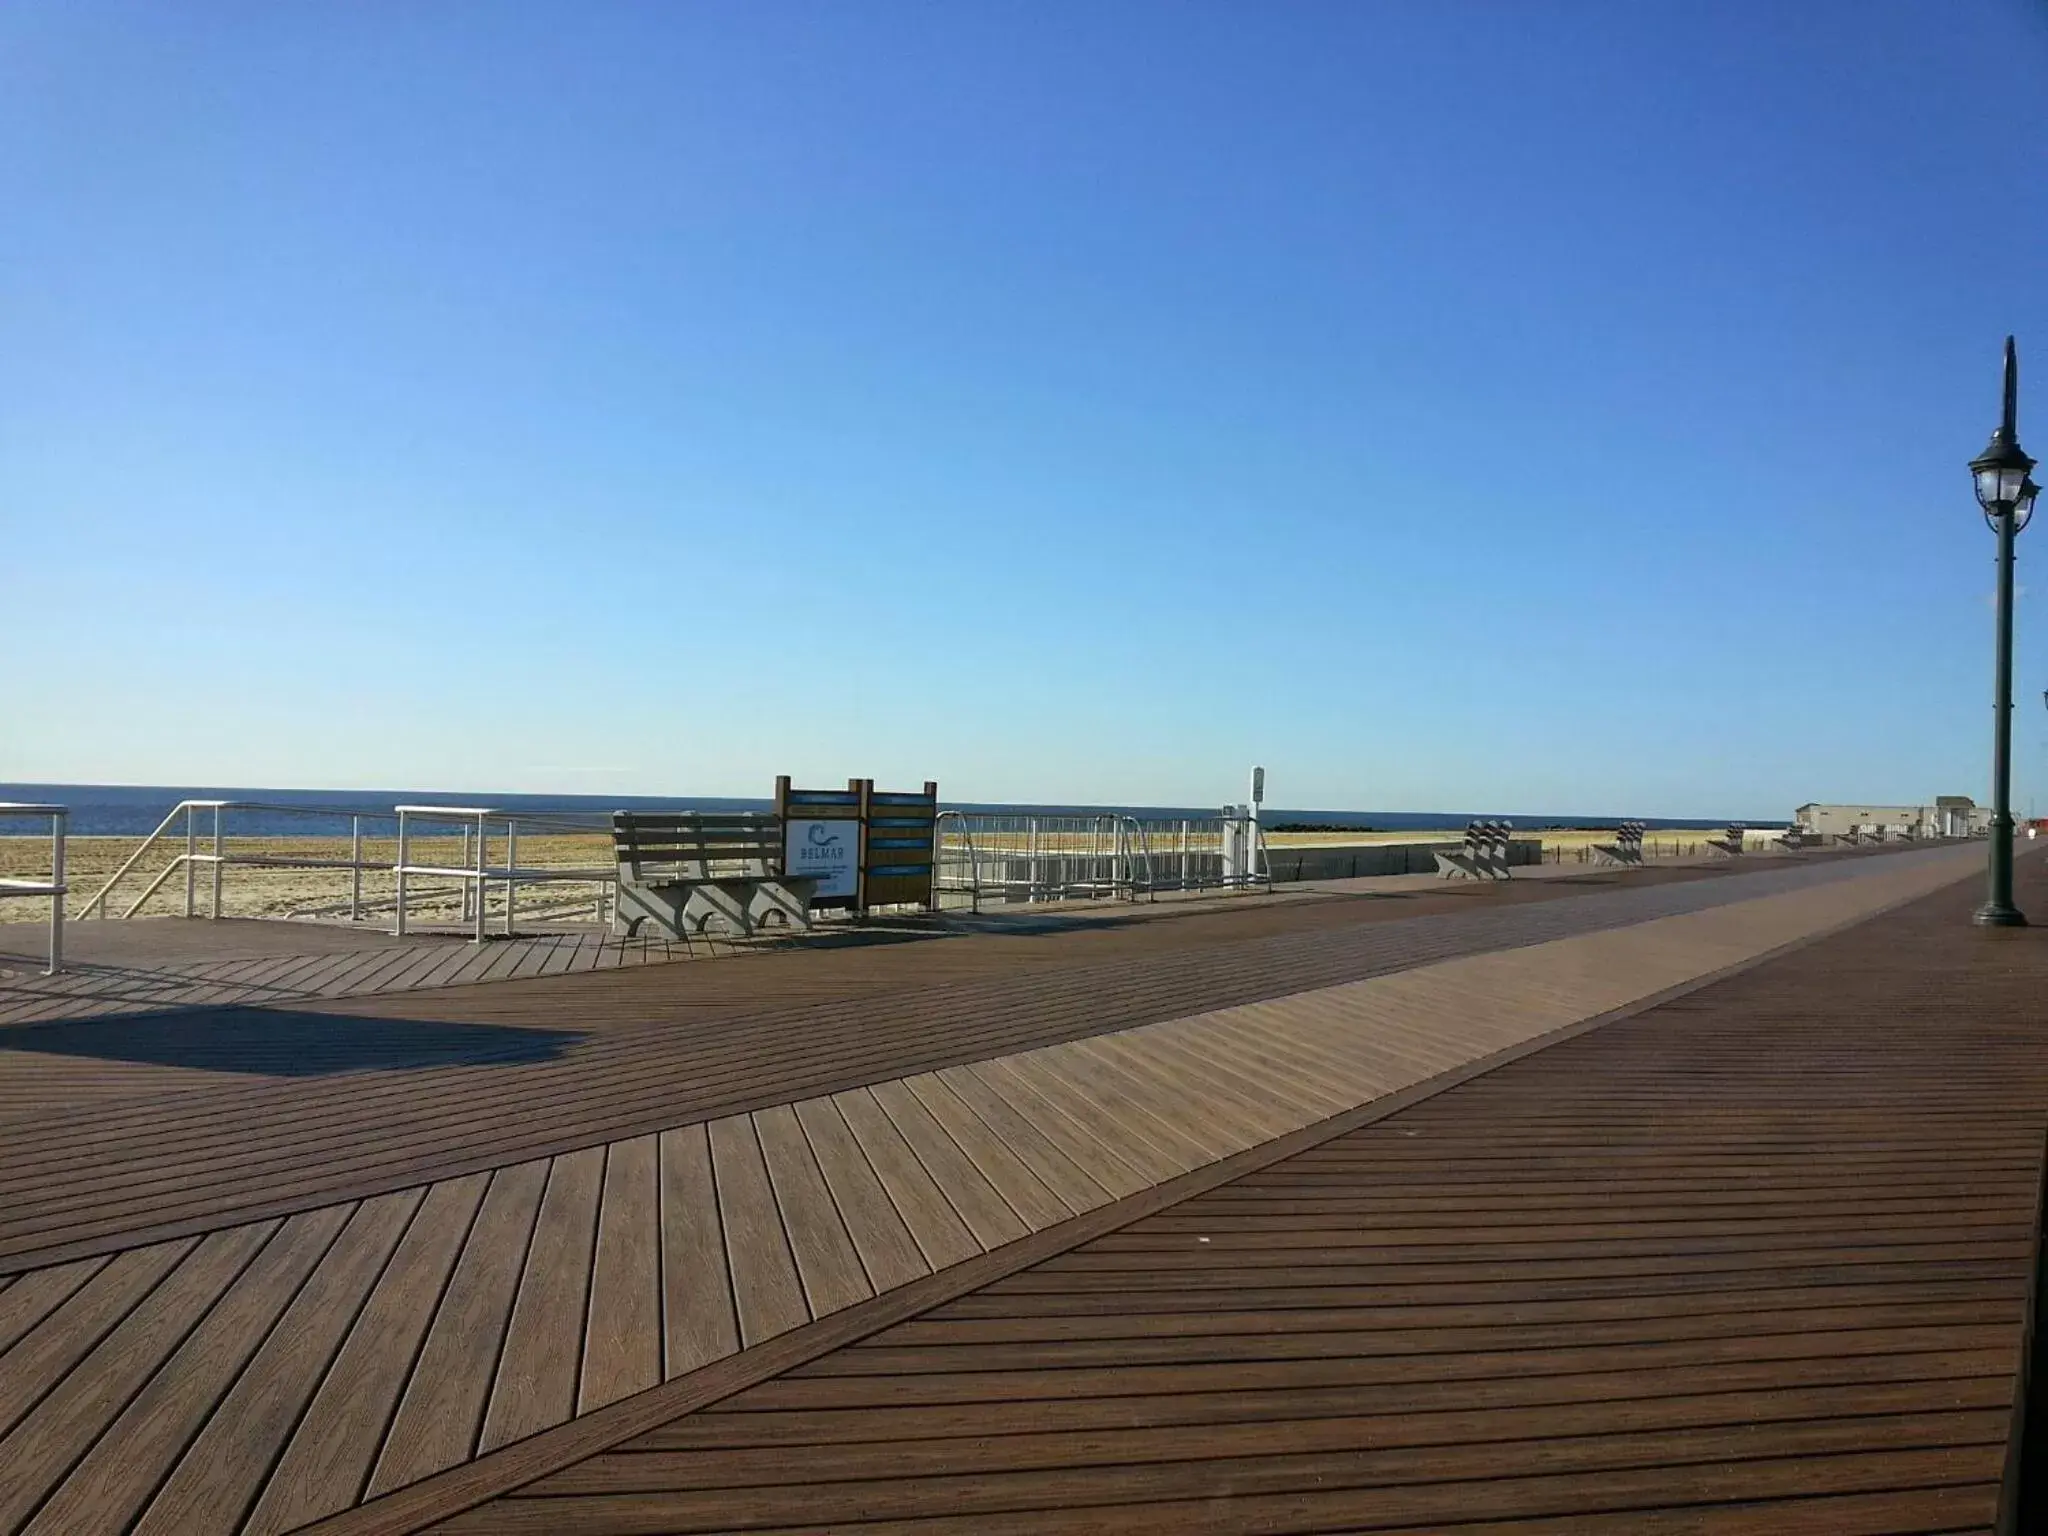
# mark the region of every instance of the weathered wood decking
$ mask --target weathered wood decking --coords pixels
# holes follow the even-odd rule
[[[1938,1095],[1924,1135],[1861,1150],[1847,1108],[1812,1118],[1724,1042],[1672,1072],[1665,1010],[1554,1047],[1369,1129],[1346,1130],[1459,1073],[1944,885],[1968,855],[1930,851],[1831,874],[1795,870],[1369,925],[1304,905],[1260,936],[1152,952],[1113,935],[1086,964],[958,956],[964,972],[913,1002],[845,983],[745,1016],[647,989],[812,956],[575,979],[641,1011],[558,1056],[301,1076],[149,1095],[0,1130],[0,1530],[284,1531],[360,1503],[350,1528],[406,1530],[537,1477],[550,1479],[460,1518],[460,1529],[702,1529],[938,1516],[988,1529],[1223,1519],[1209,1503],[1145,1512],[1145,1502],[1229,1493],[1245,1518],[1316,1489],[1413,1485],[1437,1443],[1249,1430],[1257,1416],[1198,1419],[1188,1450],[1142,1439],[1061,1461],[1103,1426],[1028,1424],[1050,1396],[1071,1408],[1166,1368],[1199,1372],[1149,1395],[1268,1393],[1275,1372],[1309,1370],[1333,1409],[1278,1422],[1398,1421],[1361,1390],[1430,1383],[1438,1354],[1470,1359],[1446,1383],[1596,1374],[1534,1350],[1719,1349],[1736,1325],[1636,1321],[1637,1276],[1680,1275],[1697,1301],[1729,1274],[1862,1265],[1833,1191],[1861,1166],[1908,1176],[1972,1104],[1997,1122],[1884,1229],[1883,1243],[1972,1240],[1980,1292],[1886,1302],[1958,1304],[1918,1327],[1964,1335],[2010,1387],[2015,1338],[2013,1201],[2039,1171],[2039,1084],[1995,1064]],[[931,1316],[946,1326],[993,1318],[1022,1333],[892,1334],[661,1429],[662,1420],[1015,1269],[1024,1272]],[[1689,1157],[1710,1191],[1786,1170],[1825,1192],[1760,1226],[1741,1196],[1690,1209]],[[563,980],[436,994],[432,1010],[503,1022]],[[983,1377],[1027,1390],[958,1399],[969,1421],[1010,1414],[1017,1445],[939,1430],[951,1383]],[[1169,1296],[1194,1290],[1279,1319],[1218,1334]],[[1741,1105],[1729,1126],[1664,1142],[1649,1129],[1671,1113],[1709,1116],[1717,1083]],[[700,1451],[698,1425],[743,1414],[790,1437]],[[1497,1315],[1496,1303],[1532,1283],[1595,1311]],[[1085,1318],[1154,1314],[1183,1321],[1137,1330],[1159,1357],[1121,1359],[1130,1337]],[[2003,1434],[1974,1398],[1942,1432],[1973,1448]],[[774,1392],[873,1392],[876,1402],[783,1410]],[[1396,1313],[1435,1286],[1479,1288],[1423,1322]],[[1264,1294],[1386,1285],[1401,1294],[1329,1302]],[[1198,1187],[1321,1141],[1278,1169],[1200,1196]],[[1800,1058],[1819,1082],[1848,1038],[1840,1027]],[[1708,1308],[1717,1317],[1810,1310],[1783,1298]],[[952,941],[864,963],[944,965]],[[1583,1053],[1622,1037],[1642,1042],[1624,1069]],[[1492,1090],[1499,1124],[1444,1107]],[[1862,1073],[1888,1103],[1903,1056]],[[1072,1307],[999,1299],[1043,1295],[1095,1297]],[[1795,1034],[1753,1025],[1744,1046]],[[934,1471],[975,1443],[984,1460]]]
[[[187,1007],[294,1004],[623,968],[649,963],[730,956],[763,948],[712,934],[674,943],[658,939],[619,940],[598,929],[569,927],[474,945],[465,936],[442,931],[397,937],[373,928],[329,923],[153,918],[123,922],[89,921],[70,924],[67,970],[55,977],[41,975],[44,927],[39,923],[0,922],[0,1025],[115,1016]],[[1102,913],[1057,914],[1026,923],[1000,911],[985,920],[954,913],[952,930],[1083,932],[1092,925],[1184,927],[1179,919],[1230,912],[1229,928],[1240,937],[1262,921],[1236,899],[1196,898]],[[1564,880],[1528,879],[1478,898],[1492,904],[1541,901],[1599,881],[1553,869],[1530,872]],[[1467,893],[1407,889],[1411,881],[1332,882],[1333,887],[1399,888],[1403,913],[1462,909],[1474,903]],[[1691,881],[1728,872],[1730,867],[1675,865],[1637,872],[1637,883]],[[813,934],[814,948],[866,940],[861,933]],[[1312,892],[1297,886],[1279,894],[1283,904]],[[739,994],[755,1001],[754,978]]]
[[[246,920],[147,919],[121,923],[72,924],[72,956],[64,973],[43,976],[33,955],[0,953],[0,1027],[57,1019],[101,1018],[174,1008],[276,1004],[422,990],[533,976],[586,973],[688,957],[688,946],[656,940],[621,940],[597,930],[541,933],[479,945],[448,935],[399,938],[378,932],[312,924]]]
[[[1589,887],[1488,886],[1481,901],[1436,898],[1418,918],[1407,901],[1297,903],[1032,936],[1007,934],[483,986],[320,1007],[242,1009],[0,1030],[0,1269],[297,1210],[310,1199],[355,1197],[1069,1039],[1308,990],[1421,964],[1700,909],[1746,893],[1836,885],[1854,871],[1848,866],[1782,867],[1740,879],[1655,883],[1608,875]]]
[[[973,1528],[976,1532],[1361,1530],[1808,1533],[1991,1531],[2000,1513],[2048,1114],[2048,1025],[2039,1008],[2048,943],[1969,931],[1976,889],[1947,892],[1704,991],[1561,1043],[1008,1276],[587,1458],[436,1528],[457,1533]],[[2037,868],[2027,895],[2048,900]]]

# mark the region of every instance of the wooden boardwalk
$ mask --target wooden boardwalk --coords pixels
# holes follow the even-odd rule
[[[657,939],[617,940],[594,928],[540,932],[478,945],[452,932],[418,933],[400,938],[376,929],[331,923],[153,918],[128,921],[73,922],[68,929],[68,969],[54,978],[41,974],[45,927],[40,923],[0,922],[0,1025],[121,1016],[180,1008],[303,1003],[618,969],[656,962],[732,956],[775,948],[775,943],[737,943],[712,935],[677,944]],[[1259,904],[1287,905],[1332,890],[1383,896],[1397,888],[1404,914],[1546,900],[1614,880],[1612,876],[1546,870],[1508,886],[1449,888],[1401,880],[1334,882],[1270,893]],[[996,910],[984,919],[955,913],[939,931],[1082,932],[1092,928],[1187,928],[1186,917],[1229,914],[1228,926],[1238,933],[1257,928],[1241,899],[1210,897],[1112,909],[1044,912],[1028,917]],[[1630,875],[1634,884],[1685,882],[1733,873],[1735,865],[1653,867]],[[815,936],[812,948],[861,941],[862,935]],[[1802,863],[1869,856],[1829,854]]]
[[[75,954],[64,973],[45,977],[34,954],[0,955],[0,1027],[57,1019],[103,1018],[163,1009],[287,1003],[464,985],[529,976],[581,974],[688,957],[688,947],[655,940],[619,940],[599,931],[541,933],[477,945],[451,935],[405,937],[315,924],[245,920],[143,919],[86,926],[85,942],[71,924]],[[177,942],[166,942],[165,928],[177,930]]]
[[[869,1053],[842,1084],[811,1093],[791,1063],[756,1079],[755,1103],[724,1111],[670,1092],[663,1124],[630,1123],[619,1135],[469,1168],[506,1066],[397,1072],[411,1094],[461,1072],[480,1115],[450,1145],[366,1171],[335,1169],[303,1104],[288,1106],[275,1133],[258,1128],[269,1085],[245,1089],[234,1111],[194,1093],[88,1114],[71,1142],[46,1125],[8,1157],[9,1221],[40,1192],[0,1297],[0,1531],[285,1531],[361,1503],[356,1528],[404,1530],[654,1427],[703,1395],[773,1370],[779,1348],[824,1349],[834,1328],[869,1331],[986,1277],[1131,1221],[1302,1139],[1320,1140],[1451,1075],[1944,886],[1970,865],[1967,849],[1916,853],[1854,869],[1749,876],[1694,890],[1613,892],[1605,919],[1560,901],[1485,917],[1523,925],[1442,935],[1450,958],[1431,958],[1428,929],[1413,931],[1405,967],[1358,944],[1357,924],[1242,941],[1307,988],[1195,1012],[1158,976],[1167,1011],[1137,1023],[1111,1003],[1048,1042],[990,1050],[1004,1036],[970,1029],[936,1065]],[[171,1160],[173,1183],[144,1187],[104,1168],[107,1135],[131,1124],[140,1148],[165,1138],[164,1105],[192,1111],[179,1134],[227,1180],[178,1232],[140,1234],[194,1171]],[[670,1507],[549,1485],[464,1518],[547,1531],[556,1516],[597,1519],[596,1529],[721,1528],[728,1489],[675,1527]],[[1263,1266],[1337,1240],[1312,1222],[1290,1240],[1173,1238],[1162,1248]],[[629,1049],[607,1082],[642,1076],[675,1041],[659,1018],[618,1033]],[[255,1153],[312,1142],[296,1196],[278,1202],[279,1171]],[[1097,1263],[1109,1291],[1137,1270],[1155,1290],[1187,1258]],[[220,1197],[239,1170],[278,1207],[253,1214]],[[1387,1263],[1379,1236],[1352,1236],[1355,1264]],[[1555,1167],[1610,1139],[1589,1131],[1554,1155]],[[1554,1268],[1600,1266],[1559,1236]],[[1082,969],[1081,992],[1103,1002],[1103,977]],[[1157,962],[1179,976],[1198,969],[1184,952]]]
[[[1771,867],[1753,874],[1678,882],[1606,877],[1586,886],[1555,881],[1429,899],[1252,904],[1208,915],[836,950],[469,987],[334,1005],[234,1009],[0,1030],[0,1271],[299,1209],[310,1201],[367,1195],[1071,1039],[1324,987],[1450,958],[1529,945],[1758,896],[1839,884],[1864,866]],[[1898,856],[1906,862],[1955,856],[1937,852]]]
[[[1143,1532],[1401,1530],[1846,1536],[1992,1530],[2001,1512],[2048,1121],[2048,936],[1982,935],[1966,925],[1975,885],[1931,898],[1695,994],[1562,1042],[932,1306],[556,1471],[434,1528],[456,1534],[801,1531]],[[2048,880],[2031,860],[2022,894],[2048,904]]]

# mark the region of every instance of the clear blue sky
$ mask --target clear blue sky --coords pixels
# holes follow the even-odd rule
[[[1200,3],[45,4],[0,10],[0,558],[8,619],[0,779],[755,795],[773,778],[939,780],[948,798],[1216,803],[1261,759],[1283,806],[1783,816],[1800,800],[1986,793],[1992,558],[1963,467],[1995,423],[1999,344],[2021,337],[2023,441],[2048,458],[2047,8],[2021,0]],[[2048,797],[2046,523],[2022,541],[2017,780]]]

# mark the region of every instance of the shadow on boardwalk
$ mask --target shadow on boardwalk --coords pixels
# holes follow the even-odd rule
[[[399,1070],[482,1063],[521,1064],[555,1060],[586,1036],[574,1030],[356,1016],[341,1012],[241,1007],[216,1010],[186,1008],[101,1019],[23,1026],[0,1032],[0,1050],[227,1072],[290,1077],[310,1077],[370,1070]]]

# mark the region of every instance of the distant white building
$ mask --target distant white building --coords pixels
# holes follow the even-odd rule
[[[1917,805],[1826,804],[1812,803],[1800,806],[1794,813],[1795,824],[1804,832],[1822,836],[1862,835],[1907,838],[1967,837],[1989,829],[1989,808],[1977,807],[1969,796],[1937,796],[1931,804]]]

